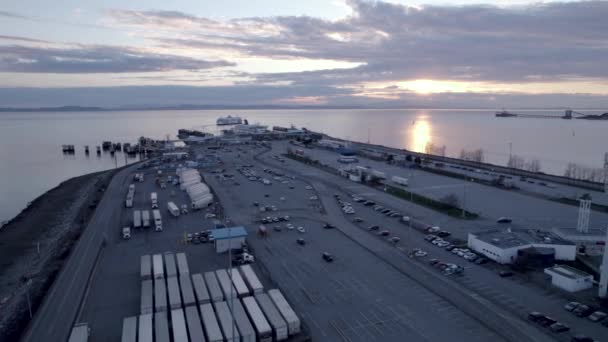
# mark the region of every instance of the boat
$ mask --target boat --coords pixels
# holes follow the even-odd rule
[[[518,114],[511,113],[505,110],[501,110],[503,111],[497,111],[495,114],[496,117],[516,117],[517,115]]]
[[[577,117],[577,119],[592,120],[608,120],[608,112],[604,113],[599,115],[589,114],[579,117]]]
[[[242,119],[240,118],[241,117],[228,115],[229,116],[223,117],[221,117],[216,120],[216,124],[219,125],[238,125],[243,123]]]
[[[178,135],[177,135],[179,139],[186,139],[190,137],[202,137],[204,138],[212,136],[212,134],[196,130],[180,129],[178,131]]]

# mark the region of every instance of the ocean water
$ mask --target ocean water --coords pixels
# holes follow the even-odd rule
[[[179,128],[197,129],[217,133],[216,118],[230,114],[247,118],[250,123],[285,126],[292,124],[338,137],[424,152],[426,145],[445,146],[446,155],[458,157],[462,150],[484,149],[485,161],[498,164],[505,164],[510,153],[529,159],[536,158],[540,160],[542,171],[562,175],[568,161],[591,167],[603,167],[604,155],[608,150],[608,121],[569,120],[532,118],[496,118],[491,110],[438,110],[418,109],[364,110],[350,109],[345,110],[247,110],[139,111],[97,112],[0,113],[0,222],[11,219],[33,199],[67,179],[79,175],[108,169],[134,161],[117,152],[115,159],[106,153],[96,157],[95,147],[105,140],[134,143],[141,136],[163,139],[167,137],[174,138]],[[64,155],[61,150],[61,144],[73,144],[76,148],[75,155]],[[533,111],[534,114],[562,115],[557,110]],[[87,157],[84,152],[84,145],[90,145],[91,154]]]

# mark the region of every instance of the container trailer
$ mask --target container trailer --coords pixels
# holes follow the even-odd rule
[[[210,302],[210,297],[202,274],[198,273],[192,275],[192,281],[194,290],[197,300],[197,304],[205,304]]]
[[[254,328],[256,332],[257,338],[259,342],[272,342],[273,337],[272,333],[272,329],[270,325],[254,297],[250,296],[242,298],[242,303],[249,318],[252,323]]]
[[[301,325],[300,320],[292,308],[283,295],[280,290],[276,289],[272,289],[268,291],[268,295],[271,299],[286,322],[288,327],[288,335],[294,335],[299,333],[301,329]]]
[[[205,280],[207,287],[210,296],[211,302],[222,301],[224,298],[223,293],[221,289],[215,273],[216,272],[205,272],[204,275]]]
[[[256,274],[251,265],[243,265],[239,267],[242,275],[246,283],[250,290],[252,294],[261,293],[264,291],[263,286]]]
[[[180,293],[179,283],[177,277],[168,277],[167,280],[167,287],[169,298],[169,307],[172,309],[177,309],[182,308],[182,301]]]
[[[287,324],[274,304],[270,298],[265,292],[260,294],[256,294],[255,298],[271,326],[273,331],[274,339],[279,342],[288,338],[288,329]]]
[[[196,299],[194,293],[191,279],[189,274],[184,274],[179,276],[179,280],[183,302],[184,306],[187,307],[192,305],[196,305]]]
[[[140,311],[140,314],[149,314],[154,312],[154,306],[153,301],[154,297],[153,288],[153,281],[149,279],[150,280],[142,280],[141,285]]]
[[[200,304],[200,310],[204,327],[205,327],[208,342],[220,342],[224,341],[223,336],[214,311],[212,304]]]
[[[189,342],[185,319],[184,312],[180,307],[179,309],[175,309],[171,311],[171,318],[173,337],[173,342]]]

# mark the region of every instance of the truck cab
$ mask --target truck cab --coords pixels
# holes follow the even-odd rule
[[[122,238],[126,240],[131,238],[131,231],[130,227],[123,227],[122,230]]]

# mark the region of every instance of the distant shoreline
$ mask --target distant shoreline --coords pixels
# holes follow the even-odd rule
[[[351,109],[358,110],[397,110],[401,109],[406,110],[496,110],[496,108],[488,107],[437,107],[415,106],[386,107],[382,106],[294,106],[268,105],[178,105],[176,106],[144,106],[122,107],[115,108],[109,107],[81,106],[32,107],[25,108],[15,107],[8,107],[0,108],[0,113],[7,112],[95,112],[134,111],[152,111],[175,110],[317,110],[326,110],[330,109],[343,110]],[[513,109],[526,110],[564,110],[569,108],[561,107],[552,107],[542,108],[538,107],[528,108],[515,108]],[[581,110],[605,110],[605,108],[582,108]]]

